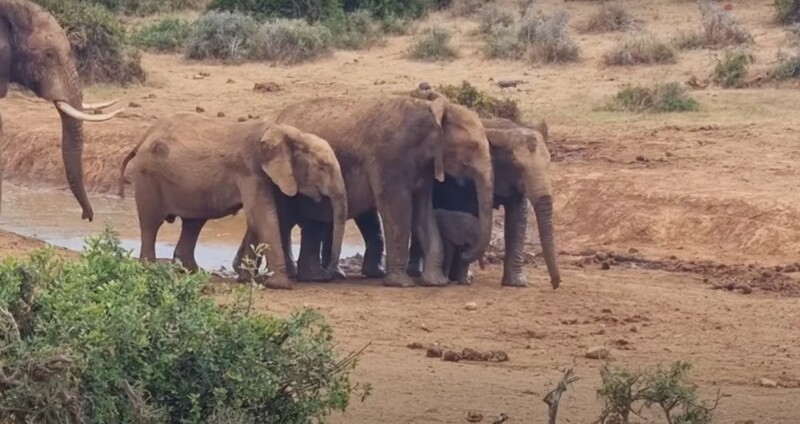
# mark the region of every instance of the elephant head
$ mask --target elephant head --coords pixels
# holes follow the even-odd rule
[[[0,0],[0,98],[5,98],[10,83],[16,83],[31,90],[39,97],[52,102],[58,111],[62,122],[62,155],[70,189],[82,207],[82,219],[93,220],[93,212],[84,186],[82,166],[83,121],[104,121],[112,118],[122,110],[102,115],[88,114],[86,110],[98,110],[112,105],[115,101],[92,105],[82,104],[82,90],[73,52],[65,32],[49,12],[28,0]]]
[[[277,187],[286,195],[292,197],[299,193],[309,197],[317,202],[321,201],[323,196],[329,198],[332,210],[333,230],[330,268],[334,269],[338,266],[343,242],[345,226],[348,214],[347,197],[344,181],[338,160],[328,142],[315,135],[303,132],[289,125],[272,125],[263,135],[260,141],[263,157],[262,169]]]
[[[443,130],[442,135],[443,164],[444,172],[458,179],[469,178],[475,183],[477,197],[480,233],[476,244],[463,253],[463,259],[471,263],[481,257],[490,243],[492,227],[492,215],[494,184],[494,175],[489,143],[484,127],[477,113],[459,105],[451,103],[438,93],[432,92],[432,109]],[[437,175],[440,182],[444,176]]]
[[[484,119],[483,121],[492,150],[492,155],[497,172],[512,173],[514,177],[502,179],[509,181],[515,190],[525,195],[533,207],[537,221],[541,244],[553,287],[558,287],[561,279],[560,272],[556,259],[556,252],[552,219],[552,191],[548,171],[550,160],[550,154],[546,145],[548,130],[546,122],[542,120],[530,128],[515,123],[506,119]]]

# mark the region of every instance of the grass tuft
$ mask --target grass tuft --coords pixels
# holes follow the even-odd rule
[[[603,55],[603,61],[606,65],[617,66],[626,66],[642,64],[662,64],[675,63],[677,60],[677,52],[671,44],[659,40],[652,35],[648,34],[638,36],[624,40]]]
[[[675,82],[659,83],[650,86],[634,85],[626,85],[622,87],[607,106],[606,110],[640,113],[650,113],[673,112],[695,111],[699,109],[699,102],[687,95],[687,90],[682,84]]]
[[[458,53],[451,43],[451,34],[447,29],[439,27],[430,27],[419,34],[413,43],[408,53],[409,57],[416,60],[427,61],[451,60],[458,57]]]
[[[598,33],[635,30],[639,28],[640,24],[636,18],[620,3],[607,3],[603,2],[600,6],[596,13],[592,15],[586,24],[584,30],[591,33]]]
[[[726,88],[740,88],[744,86],[749,65],[753,62],[754,58],[748,51],[734,51],[732,52],[726,52],[725,56],[721,59],[717,58],[717,63],[712,74],[712,79],[714,83]]]

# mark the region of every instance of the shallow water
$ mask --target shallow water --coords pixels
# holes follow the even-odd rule
[[[0,229],[40,239],[52,245],[78,251],[82,249],[86,237],[97,235],[108,225],[119,233],[123,247],[133,250],[133,254],[138,258],[139,250],[139,231],[135,203],[131,197],[121,199],[115,196],[89,196],[96,215],[93,222],[81,220],[81,208],[70,192],[54,190],[25,188],[4,182],[0,220]],[[208,270],[229,269],[243,234],[245,226],[244,214],[240,212],[235,216],[210,221],[204,226],[195,253],[198,264]],[[173,224],[165,223],[159,231],[156,251],[158,258],[170,258],[180,233],[180,219]],[[342,258],[363,252],[363,242],[352,220],[347,225]],[[293,231],[293,249],[296,259],[299,252],[299,227]]]

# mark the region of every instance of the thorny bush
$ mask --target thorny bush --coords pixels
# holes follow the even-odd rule
[[[172,265],[143,264],[121,248],[118,236],[107,230],[104,234],[88,240],[79,260],[58,258],[49,248],[37,251],[24,258],[7,258],[0,267],[0,422],[79,423],[146,422],[150,423],[213,422],[290,423],[318,422],[333,410],[345,410],[354,391],[363,389],[349,382],[357,354],[340,359],[333,349],[334,340],[331,328],[315,313],[308,310],[283,318],[251,314],[246,290],[241,290],[231,304],[222,308],[200,293],[207,274],[186,274]]]

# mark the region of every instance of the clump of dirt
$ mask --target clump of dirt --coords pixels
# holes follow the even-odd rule
[[[704,282],[710,284],[716,289],[722,289],[739,292],[743,294],[750,294],[755,289],[777,293],[784,296],[796,297],[800,295],[800,281],[796,276],[788,275],[800,272],[800,263],[765,267],[752,264],[725,264],[707,260],[687,261],[680,260],[673,256],[663,260],[646,259],[635,249],[630,249],[628,253],[619,253],[608,251],[588,251],[578,254],[581,258],[572,262],[577,266],[583,268],[599,265],[601,269],[606,270],[612,267],[626,267],[636,269],[658,270],[670,272],[691,273],[699,274],[704,276]]]
[[[277,83],[273,82],[265,82],[261,83],[255,83],[253,89],[254,92],[266,93],[275,92],[281,91],[281,87]]]
[[[467,361],[486,362],[505,362],[509,360],[509,356],[505,351],[499,350],[481,351],[470,348],[465,348],[459,352],[455,350],[445,348],[437,344],[430,345],[426,346],[418,342],[413,342],[407,345],[408,349],[422,350],[426,350],[426,357],[435,358],[440,358],[444,361],[451,362]]]

